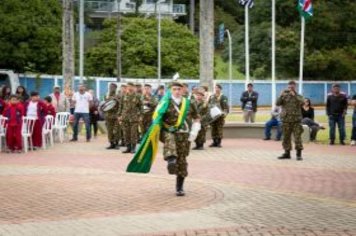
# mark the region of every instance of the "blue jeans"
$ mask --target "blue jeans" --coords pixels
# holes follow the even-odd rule
[[[73,135],[73,139],[77,140],[78,138],[78,130],[79,120],[82,118],[84,120],[86,131],[86,139],[89,140],[91,139],[91,133],[90,120],[89,113],[74,113],[75,121],[74,119]]]
[[[272,119],[267,122],[266,121],[265,128],[265,137],[267,138],[271,138],[271,131],[272,127],[276,127],[277,129],[277,134],[276,139],[281,139],[282,133],[281,122],[279,120],[272,118]]]
[[[344,117],[341,115],[330,115],[329,118],[329,129],[330,127],[329,136],[330,140],[333,141],[335,140],[335,134],[336,124],[337,124],[339,132],[339,137],[340,141],[344,141],[346,136],[345,131],[345,117]]]
[[[356,142],[356,112],[353,113],[352,122],[352,131],[351,140],[355,140]]]

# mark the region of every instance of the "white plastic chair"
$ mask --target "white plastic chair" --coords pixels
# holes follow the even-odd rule
[[[29,145],[30,145],[30,149],[33,150],[33,143],[32,136],[34,128],[35,122],[36,122],[36,118],[24,116],[22,122],[22,130],[23,148],[24,152],[27,153],[29,149]]]
[[[3,149],[3,148],[2,144],[4,139],[4,149],[6,148],[6,136],[7,124],[7,120],[9,120],[5,117],[1,115],[0,116],[0,151],[4,150]]]
[[[65,136],[69,120],[70,113],[68,112],[58,112],[60,113],[56,113],[55,121],[54,123],[53,130],[55,137],[58,137],[60,143],[63,143]]]
[[[51,115],[47,115],[45,118],[45,122],[42,129],[42,148],[45,149],[49,146],[53,147],[54,142],[53,133],[54,117]],[[47,141],[49,141],[49,145],[46,144],[48,144]]]

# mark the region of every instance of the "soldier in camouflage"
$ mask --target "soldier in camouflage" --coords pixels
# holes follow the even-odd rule
[[[190,106],[188,111],[188,115],[184,123],[183,127],[178,130],[174,128],[179,116],[182,102],[183,92],[183,85],[178,82],[173,82],[171,87],[172,95],[170,103],[167,112],[163,116],[163,128],[161,134],[161,139],[164,143],[164,157],[167,162],[168,160],[168,170],[170,174],[174,174],[177,176],[176,181],[176,196],[184,196],[185,194],[183,188],[184,181],[188,174],[188,169],[187,171],[188,164],[186,158],[189,154],[190,149],[189,134],[190,129],[187,120],[194,120],[194,122],[199,122],[199,115],[197,111],[194,106]]]
[[[122,125],[119,125],[119,141],[121,141],[120,146],[126,146],[125,141],[125,139],[122,127],[120,126]],[[120,90],[118,96],[120,100],[121,100],[121,99],[126,93],[127,89],[127,85],[125,84],[121,84]],[[120,122],[118,123],[120,124]]]
[[[195,141],[196,145],[196,147],[192,149],[194,150],[202,150],[204,149],[204,145],[206,141],[206,133],[208,125],[205,118],[206,118],[209,111],[207,102],[205,101],[204,97],[205,91],[201,89],[197,90],[196,89],[194,94],[195,96],[194,103],[197,109],[198,114],[201,118],[201,128]]]
[[[295,147],[297,154],[297,159],[298,161],[302,160],[302,153],[303,147],[302,140],[301,136],[303,132],[303,128],[301,123],[302,117],[301,108],[303,104],[304,98],[296,92],[296,85],[295,81],[290,81],[288,84],[288,89],[284,90],[281,94],[277,101],[276,105],[282,107],[281,117],[283,134],[283,148],[285,151],[283,155],[277,158],[280,159],[291,159],[290,151],[292,150],[291,137],[293,133],[295,143]]]
[[[127,83],[127,93],[122,97],[118,113],[119,120],[122,124],[123,131],[127,148],[123,153],[135,153],[136,145],[138,141],[138,125],[142,118],[142,102],[140,96],[135,93],[135,85],[132,83]]]
[[[223,136],[223,127],[225,123],[225,118],[228,113],[229,113],[228,98],[224,95],[222,93],[222,86],[218,83],[215,87],[215,94],[211,95],[209,99],[209,107],[217,106],[223,113],[223,115],[211,123],[211,134],[213,141],[213,143],[209,146],[212,147],[222,147],[221,143]]]
[[[143,135],[147,132],[152,122],[152,118],[153,114],[158,102],[156,98],[153,96],[152,95],[152,86],[149,84],[145,84],[144,87],[142,99],[143,107],[143,114],[142,123]]]
[[[113,100],[113,99],[117,101],[116,105],[110,110],[106,112],[105,113],[105,119],[107,128],[108,136],[108,140],[111,144],[106,148],[108,149],[112,149],[119,148],[120,132],[119,123],[117,119],[117,114],[119,107],[119,98],[116,93],[117,87],[116,83],[111,83],[109,87],[109,91],[107,97],[106,95],[105,101]]]

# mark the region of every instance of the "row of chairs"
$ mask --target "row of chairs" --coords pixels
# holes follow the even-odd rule
[[[66,112],[58,112],[54,118],[52,115],[47,115],[45,118],[45,122],[42,128],[42,148],[45,149],[50,146],[54,146],[54,139],[56,138],[61,143],[65,142],[64,141],[68,124],[70,113]],[[32,136],[36,119],[37,118],[28,117],[24,116],[22,120],[22,128],[21,132],[23,143],[23,151],[26,153],[29,149],[33,151],[33,143]],[[0,151],[6,148],[7,118],[0,115]]]

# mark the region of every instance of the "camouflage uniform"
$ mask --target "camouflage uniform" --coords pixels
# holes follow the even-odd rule
[[[119,100],[118,96],[115,95],[115,92],[111,92],[107,98],[106,97],[106,101],[110,100],[111,99],[115,99],[118,101],[116,105],[110,110],[106,112],[105,113],[105,117],[108,135],[108,139],[111,144],[118,144],[118,143],[120,139],[120,128],[119,123],[117,119],[117,113],[119,109]]]
[[[152,122],[152,118],[153,114],[158,102],[156,98],[152,96],[142,96],[143,109],[142,128],[142,135],[144,135],[148,130]]]
[[[296,150],[303,150],[303,145],[301,136],[303,132],[303,128],[301,122],[302,118],[301,107],[303,103],[304,99],[301,95],[297,94],[294,96],[289,92],[285,91],[278,99],[276,105],[282,107],[281,117],[283,134],[283,147],[285,151],[290,152],[292,149],[291,136],[294,135],[295,147]]]
[[[189,135],[189,125],[184,125],[185,128],[182,128],[187,132],[182,132],[182,130],[176,131],[171,130],[168,128],[175,125],[177,121],[179,115],[178,111],[174,108],[174,102],[171,100],[169,107],[163,118],[164,125],[161,134],[161,139],[164,143],[164,157],[166,161],[170,156],[176,156],[177,158],[174,172],[177,176],[184,177],[188,175],[186,158],[189,154],[190,148],[190,142],[188,141]],[[199,115],[197,111],[195,106],[191,103],[186,120],[189,121],[199,118]]]
[[[213,146],[218,146],[221,144],[221,140],[223,137],[223,127],[225,123],[225,116],[227,115],[223,115],[211,123],[211,135],[215,145]],[[229,113],[228,99],[225,95],[221,94],[219,97],[215,94],[209,98],[209,107],[211,107],[215,105],[219,107],[223,113],[227,114]]]
[[[196,143],[197,148],[202,148],[204,144],[206,141],[206,133],[208,124],[205,121],[204,123],[204,118],[208,113],[209,111],[208,106],[205,102],[204,100],[200,102],[196,101],[194,103],[197,109],[197,111],[201,118],[201,128],[195,141]]]
[[[125,144],[128,145],[133,145],[134,147],[138,141],[138,127],[139,123],[142,113],[142,102],[139,95],[135,94],[125,94],[121,99],[120,107],[119,109],[118,116],[121,117],[123,133],[124,133]]]

